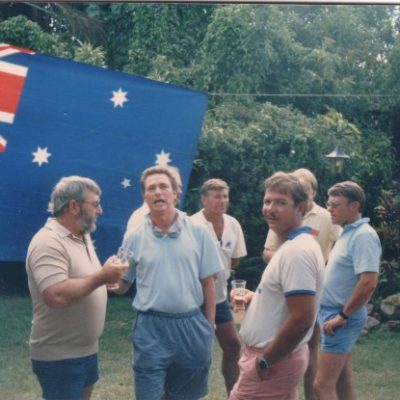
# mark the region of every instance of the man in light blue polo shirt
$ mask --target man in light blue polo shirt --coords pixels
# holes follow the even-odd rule
[[[125,293],[136,279],[136,295],[132,304],[138,314],[133,330],[134,361],[133,365],[134,373],[136,398],[142,400],[176,399],[195,400],[205,396],[208,390],[208,377],[211,360],[214,333],[216,298],[214,276],[222,269],[216,245],[205,227],[190,221],[187,215],[175,209],[178,187],[175,177],[168,168],[152,167],[144,171],[141,178],[142,193],[150,211],[145,217],[145,222],[125,237],[123,246],[133,251],[133,258],[129,269],[120,282],[116,293]],[[199,310],[202,306],[204,310],[204,314]]]
[[[330,254],[327,266],[318,319],[321,329],[321,352],[314,387],[319,400],[339,399],[344,400],[354,400],[356,397],[352,381],[351,360],[351,350],[367,320],[366,304],[371,297],[377,285],[381,251],[381,246],[378,235],[369,224],[369,218],[362,218],[361,213],[365,203],[365,195],[363,189],[354,182],[347,181],[333,185],[329,190],[327,208],[331,215],[333,223],[341,225],[343,229]]]

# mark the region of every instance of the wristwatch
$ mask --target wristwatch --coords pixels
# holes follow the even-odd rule
[[[270,367],[268,363],[265,359],[264,357],[260,356],[258,357],[257,358],[257,363],[262,372],[266,372]]]

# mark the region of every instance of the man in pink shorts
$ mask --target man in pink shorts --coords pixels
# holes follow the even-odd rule
[[[307,194],[303,184],[292,174],[277,172],[266,180],[263,213],[269,226],[277,235],[282,244],[272,257],[262,276],[261,281],[255,292],[247,291],[245,301],[248,307],[240,332],[245,347],[244,352],[239,362],[240,376],[231,393],[230,400],[265,400],[269,399],[292,400],[297,399],[297,387],[307,367],[309,354],[307,343],[311,336],[316,317],[317,306],[323,278],[324,260],[320,247],[313,237],[311,228],[301,225],[306,208]]]

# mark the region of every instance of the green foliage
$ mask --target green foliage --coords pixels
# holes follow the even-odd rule
[[[272,93],[277,90],[285,74],[289,72],[293,74],[295,70],[295,64],[290,62],[290,57],[295,58],[293,55],[295,48],[291,33],[284,21],[282,13],[276,7],[266,6],[230,5],[216,9],[207,30],[202,46],[201,69],[199,73],[202,78],[202,86],[210,91],[221,91],[239,93],[262,93],[269,89]]]
[[[375,295],[379,300],[393,294],[400,292],[400,182],[393,182],[392,189],[382,191],[380,204],[375,207],[375,211],[379,222],[377,229],[381,239],[383,253],[378,288]]]
[[[29,20],[24,16],[21,15],[7,19],[7,20],[0,22],[0,42],[22,47],[38,52],[42,52],[53,55],[58,55],[62,53],[63,47],[61,42],[58,37],[58,36],[44,32],[38,24]]]
[[[104,50],[100,47],[95,47],[91,44],[87,42],[82,42],[78,40],[78,46],[75,50],[74,60],[101,67],[105,67],[105,55]]]
[[[161,56],[170,61],[177,69],[189,66],[195,57],[206,28],[214,5],[190,5],[182,4],[178,5],[156,4],[112,4],[107,6],[98,6],[98,15],[108,27],[109,34],[108,47],[108,65],[129,72],[142,75],[148,75],[153,68],[153,61]]]

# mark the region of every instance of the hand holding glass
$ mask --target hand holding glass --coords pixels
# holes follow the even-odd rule
[[[130,265],[129,264],[133,257],[133,253],[130,249],[120,246],[117,253],[115,256],[114,255],[112,260],[115,266],[123,268],[125,268]],[[107,288],[111,290],[115,290],[119,288],[119,287],[118,283],[115,284],[107,285]]]
[[[240,324],[244,316],[245,312],[245,294],[246,280],[232,280],[231,285],[233,293],[233,307],[234,321],[236,324]]]

